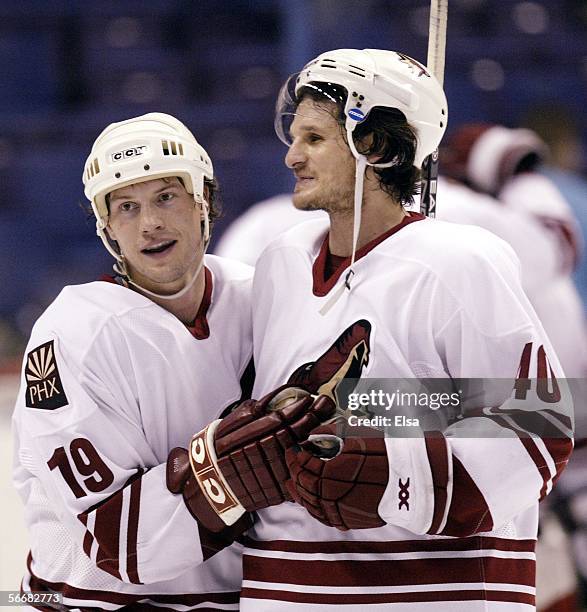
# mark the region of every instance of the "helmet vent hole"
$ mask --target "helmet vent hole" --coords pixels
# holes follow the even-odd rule
[[[97,158],[95,158],[93,162],[93,174],[98,174],[100,171],[99,163]]]
[[[115,174],[115,178],[118,178],[116,179],[120,178],[121,175],[120,172],[116,172]]]
[[[178,155],[178,149],[179,153],[183,155],[183,149],[182,145],[170,140],[162,140],[161,143],[163,153],[166,157],[171,155],[175,156]]]
[[[350,73],[360,77],[365,78],[365,74],[363,73],[357,72],[353,70],[349,70]]]

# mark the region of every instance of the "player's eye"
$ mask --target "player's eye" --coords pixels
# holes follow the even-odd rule
[[[122,202],[118,207],[121,212],[129,212],[134,210],[137,208],[137,204],[134,202],[128,201],[126,202]]]
[[[166,202],[170,201],[171,200],[175,197],[175,193],[166,191],[159,194],[159,201]]]
[[[321,141],[324,139],[319,134],[311,133],[308,136],[308,141],[312,143]]]

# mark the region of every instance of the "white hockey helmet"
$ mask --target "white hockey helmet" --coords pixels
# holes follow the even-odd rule
[[[208,233],[207,204],[204,197],[204,179],[213,180],[212,163],[207,153],[184,124],[172,116],[162,113],[151,113],[110,124],[97,138],[86,161],[82,178],[86,197],[90,200],[96,220],[97,233],[110,253],[120,262],[121,257],[104,231],[108,223],[108,209],[105,196],[114,190],[132,184],[160,178],[176,176],[182,179],[187,192],[204,205],[205,241]]]
[[[420,167],[427,156],[437,149],[447,126],[447,101],[442,87],[437,80],[422,64],[402,53],[387,50],[365,49],[339,49],[322,54],[310,62],[298,73],[291,76],[281,89],[276,106],[275,129],[280,140],[289,146],[291,142],[289,130],[302,89],[318,82],[340,85],[346,89],[347,97],[344,109],[345,125],[351,150],[357,159],[358,155],[352,138],[352,133],[357,124],[365,120],[372,108],[378,107],[399,109],[404,114],[408,122],[416,131],[418,140],[414,165]]]

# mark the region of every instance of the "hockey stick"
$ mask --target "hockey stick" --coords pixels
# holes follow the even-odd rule
[[[431,0],[427,65],[428,70],[436,77],[442,87],[444,75],[447,17],[448,7],[448,0]],[[439,162],[438,149],[427,157],[422,167],[421,186],[421,196],[420,211],[427,216],[435,218],[436,206],[437,182]]]

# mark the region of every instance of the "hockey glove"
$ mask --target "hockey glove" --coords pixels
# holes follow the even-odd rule
[[[353,428],[353,437],[346,437],[341,445],[340,452],[332,459],[324,458],[323,447],[317,447],[315,442],[325,439],[331,439],[337,435],[337,426],[330,423],[311,432],[310,441],[302,444],[303,448],[293,447],[286,452],[286,461],[291,477],[287,486],[294,500],[305,508],[311,515],[324,524],[341,530],[377,528],[386,524],[378,514],[378,508],[388,483],[389,469],[386,447],[381,432],[367,428]],[[355,437],[362,434],[366,437]]]
[[[290,386],[277,389],[260,400],[246,400],[224,419],[215,421],[192,438],[188,455],[192,473],[179,491],[174,478],[176,469],[172,463],[178,459],[174,449],[168,458],[168,488],[173,492],[181,491],[191,513],[206,527],[212,531],[218,531],[236,523],[243,514],[291,500],[284,482],[290,477],[285,461],[285,450],[295,444],[306,439],[310,431],[333,416],[336,407],[329,398],[322,396],[315,398],[303,390]]]

